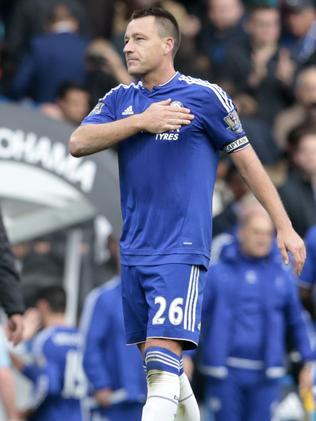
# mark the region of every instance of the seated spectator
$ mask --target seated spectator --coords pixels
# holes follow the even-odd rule
[[[28,95],[36,102],[53,102],[60,86],[65,82],[71,80],[80,84],[84,84],[86,75],[84,60],[84,54],[87,44],[87,40],[78,34],[79,23],[68,8],[63,3],[53,8],[48,19],[48,33],[44,35],[38,36],[32,40],[29,54],[23,59],[12,82],[12,94],[15,99],[21,99]]]
[[[281,156],[281,152],[276,143],[274,137],[273,132],[269,124],[258,115],[258,105],[255,99],[248,94],[244,93],[238,93],[233,96],[233,100],[238,110],[242,125],[248,137],[251,141],[251,143],[262,163],[268,166],[276,164],[279,160]]]
[[[82,120],[88,113],[90,108],[89,99],[89,94],[85,88],[78,84],[71,82],[65,82],[59,89],[55,103],[45,103],[40,107],[40,111],[53,118],[63,120],[75,126],[79,125]]]
[[[243,27],[243,21],[244,9],[241,0],[208,0],[207,4],[208,10],[207,16],[208,20],[202,28],[199,38],[199,47],[202,53],[208,57],[211,63],[212,73],[212,77],[215,81],[221,77],[222,69],[229,50],[240,43],[245,36],[245,33]]]
[[[315,194],[316,188],[316,130],[315,126],[308,126],[302,125],[293,131],[289,137],[289,154],[291,163],[291,167],[287,179],[284,184],[279,190],[280,195],[294,228],[300,236],[304,237],[307,231],[312,225],[316,224],[316,198]]]
[[[298,69],[311,64],[316,64],[316,32],[315,5],[313,0],[286,0],[283,2],[285,21],[288,32],[283,39],[283,44],[290,54],[290,58],[294,61],[295,65]]]
[[[65,318],[66,302],[66,295],[62,287],[50,286],[41,289],[37,296],[36,306],[44,329],[34,337],[32,345],[32,351],[33,363],[23,363],[18,357],[12,356],[15,367],[34,384],[34,398],[32,402],[33,406],[24,415],[28,421],[53,421],[57,420],[78,421],[82,420],[80,401],[86,394],[86,383],[81,364],[82,359],[80,351],[81,337],[77,328],[66,326]]]
[[[209,414],[213,414],[215,421],[271,421],[274,405],[280,397],[280,381],[284,371],[284,359],[286,351],[285,334],[289,334],[305,363],[312,359],[312,351],[296,287],[296,281],[291,268],[283,265],[279,252],[274,251],[273,242],[273,225],[268,215],[259,204],[244,209],[239,220],[238,239],[224,248],[218,263],[209,269],[203,306],[204,320],[201,333],[200,356],[201,370],[205,377],[205,400]],[[308,363],[301,372],[300,385],[311,389],[312,384],[311,373]]]
[[[301,70],[298,74],[296,78],[294,93],[295,95],[295,100],[294,104],[282,111],[276,116],[274,128],[275,139],[278,146],[281,150],[287,150],[287,138],[291,130],[300,125],[306,120],[307,120],[316,104],[316,66],[311,66]]]
[[[239,92],[245,92],[251,95],[256,101],[258,105],[258,116],[269,124],[272,123],[277,113],[287,105],[290,98],[290,90],[279,71],[279,66],[281,58],[280,51],[278,44],[281,28],[280,17],[280,13],[277,8],[265,6],[259,6],[251,9],[246,24],[247,37],[237,45],[235,45],[228,51],[226,59],[221,69],[222,77],[232,82]]]

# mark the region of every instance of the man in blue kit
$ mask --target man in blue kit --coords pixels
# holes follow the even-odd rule
[[[121,295],[121,278],[117,276],[100,287],[92,290],[85,301],[84,309],[81,320],[81,328],[84,339],[83,360],[83,365],[94,399],[90,400],[89,414],[87,420],[128,421],[137,421],[141,419],[142,408],[146,394],[145,377],[139,353],[136,346],[127,346],[125,342],[125,336]]]
[[[301,273],[300,280],[300,292],[302,300],[304,306],[309,312],[315,321],[316,316],[315,305],[315,296],[316,274],[316,225],[310,228],[307,233],[305,239],[306,246],[307,252],[307,257],[303,268]]]
[[[28,421],[55,421],[59,420],[76,421],[82,421],[80,400],[86,396],[87,385],[82,366],[81,344],[82,340],[79,330],[75,327],[65,326],[66,295],[64,289],[59,286],[48,286],[42,288],[37,295],[36,305],[43,328],[32,340],[31,353],[33,361],[25,364],[16,357],[12,358],[17,369],[32,382],[34,395],[32,402],[32,407],[25,414]]]
[[[77,157],[92,154],[114,145],[118,147],[123,225],[121,241],[122,289],[124,316],[128,344],[137,343],[144,354],[148,385],[147,400],[143,410],[142,421],[200,420],[199,410],[188,380],[182,370],[182,350],[196,347],[199,337],[203,286],[208,265],[211,236],[211,201],[220,149],[230,153],[236,165],[251,188],[268,211],[277,229],[279,247],[286,263],[288,259],[287,251],[291,251],[294,257],[297,271],[301,270],[305,257],[304,243],[293,229],[274,187],[252,149],[242,128],[233,103],[224,91],[216,85],[177,73],[174,68],[173,59],[180,42],[178,23],[172,15],[160,8],[148,8],[135,11],[126,29],[124,50],[129,73],[141,80],[129,86],[119,85],[104,96],[79,128],[75,130],[70,139],[70,152]]]

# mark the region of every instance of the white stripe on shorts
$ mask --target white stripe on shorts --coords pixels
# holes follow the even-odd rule
[[[197,272],[197,273],[195,285],[195,295],[193,303],[193,307],[192,311],[193,315],[192,322],[191,330],[193,333],[195,329],[196,315],[196,310],[198,298],[199,292],[199,278],[200,270],[198,267]]]
[[[194,331],[194,329],[192,330],[192,313],[194,305],[195,300],[194,300],[196,292],[196,284],[198,277],[199,273],[199,269],[198,266],[192,265],[187,295],[184,316],[184,329],[189,330]]]

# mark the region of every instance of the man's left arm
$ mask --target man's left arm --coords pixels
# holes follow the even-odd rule
[[[303,267],[306,256],[305,246],[303,241],[293,228],[290,220],[286,212],[276,189],[252,147],[249,145],[230,154],[241,175],[251,190],[269,214],[275,226],[277,233],[277,239],[278,247],[286,264],[289,262],[288,252],[292,253],[294,260],[296,273],[299,275]]]

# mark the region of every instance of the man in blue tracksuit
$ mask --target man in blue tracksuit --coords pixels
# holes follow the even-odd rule
[[[271,421],[273,407],[279,396],[279,381],[284,371],[283,365],[286,351],[285,337],[288,332],[304,362],[311,358],[311,347],[293,275],[290,267],[285,267],[273,246],[273,228],[270,218],[260,207],[256,206],[248,209],[242,216],[236,241],[225,247],[218,262],[209,269],[204,302],[204,314],[200,355],[201,370],[206,376],[206,404],[216,421]]]
[[[121,279],[117,277],[90,293],[85,303],[81,323],[81,327],[84,337],[84,351],[83,364],[86,375],[90,383],[92,396],[88,409],[87,419],[101,421],[137,421],[141,419],[142,409],[146,396],[146,389],[145,374],[143,369],[141,355],[136,346],[126,346],[125,337],[121,293]]]
[[[307,254],[306,260],[300,277],[300,292],[301,298],[305,308],[310,314],[315,323],[316,318],[315,297],[316,273],[316,225],[310,228],[307,232],[305,239],[306,248]]]

